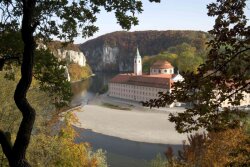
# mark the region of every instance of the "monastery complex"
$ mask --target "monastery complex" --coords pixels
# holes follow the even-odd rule
[[[183,81],[183,77],[179,73],[177,74],[174,73],[174,67],[167,61],[158,61],[153,64],[150,69],[150,74],[142,74],[142,59],[140,55],[138,48],[136,55],[134,59],[134,73],[119,74],[110,80],[109,87],[108,96],[135,101],[147,101],[151,99],[155,99],[159,97],[158,92],[171,92],[171,85],[178,81]],[[244,99],[241,102],[240,106],[250,106],[250,93],[243,92]],[[229,107],[230,105],[228,101],[224,101],[221,107]],[[168,107],[172,107],[180,104],[176,103]]]
[[[158,98],[158,92],[162,92],[166,93],[171,91],[171,85],[175,82],[184,80],[180,74],[174,74],[174,68],[169,62],[165,61],[156,61],[150,69],[150,75],[142,74],[142,60],[138,48],[137,53],[134,59],[134,73],[120,74],[116,75],[109,83],[109,96],[136,101],[149,101],[147,100]]]

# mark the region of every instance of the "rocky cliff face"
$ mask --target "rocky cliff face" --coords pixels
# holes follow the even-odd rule
[[[93,71],[119,71],[119,66],[115,65],[118,63],[119,63],[119,54],[120,52],[118,47],[102,46],[101,46],[89,51],[87,50],[85,53],[85,54],[88,59],[88,63],[91,64],[91,68],[95,70]]]
[[[63,60],[67,62],[67,66],[60,66],[60,68],[64,68],[65,69],[65,73],[64,74],[68,81],[71,81],[71,79],[68,67],[70,64],[68,63],[72,63],[77,64],[81,67],[85,67],[86,65],[86,59],[83,53],[79,50],[78,46],[73,44],[74,43],[68,43],[66,44],[59,41],[52,41],[46,45],[41,42],[38,42],[37,50],[38,49],[48,49],[52,52],[54,56],[58,58],[59,61]]]
[[[62,49],[57,49],[57,51],[54,51],[54,55],[60,60],[65,60],[70,63],[74,63],[80,65],[81,67],[86,66],[86,59],[83,53],[79,51],[68,50]]]
[[[78,46],[84,54],[93,71],[117,71],[122,72],[133,71],[133,59],[136,53],[136,48],[138,47],[142,57],[146,55],[150,56],[155,55],[159,53],[168,49],[169,47],[184,43],[185,42],[194,46],[197,48],[202,49],[205,45],[207,37],[207,33],[199,31],[149,31],[127,32],[124,31],[120,32],[115,32],[101,36],[95,39],[88,41]]]

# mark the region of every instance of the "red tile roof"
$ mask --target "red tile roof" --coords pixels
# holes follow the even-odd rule
[[[172,64],[167,61],[159,61],[161,60],[157,61],[150,67],[153,69],[164,69],[175,68],[171,65]]]
[[[132,75],[135,75],[131,73],[132,74],[119,74],[114,77],[109,81],[112,83],[126,83]]]
[[[170,74],[151,75],[139,75],[137,76],[132,73],[130,74],[121,74],[117,75],[109,81],[111,82],[109,83],[116,83],[133,85],[140,86],[154,87],[161,88],[165,88],[170,89],[172,81],[171,82],[171,78],[174,76]]]

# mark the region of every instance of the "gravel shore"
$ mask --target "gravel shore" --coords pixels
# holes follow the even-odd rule
[[[129,140],[149,143],[172,144],[181,144],[183,140],[187,140],[187,134],[180,134],[175,131],[174,124],[168,121],[168,116],[169,112],[173,112],[176,110],[173,108],[168,110],[167,108],[165,112],[156,112],[158,111],[151,112],[147,112],[148,109],[138,109],[138,107],[131,107],[131,110],[124,110],[114,109],[108,108],[96,103],[91,103],[82,107],[79,112],[75,112],[80,122],[80,125],[75,125],[81,128],[90,129],[95,132],[101,133],[106,135],[118,137]]]

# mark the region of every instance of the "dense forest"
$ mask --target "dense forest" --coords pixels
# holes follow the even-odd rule
[[[192,47],[194,47],[197,53],[201,53],[204,52],[209,35],[207,33],[200,31],[184,31],[170,30],[166,31],[141,31],[131,32],[121,31],[110,33],[88,41],[78,46],[85,55],[91,67],[96,71],[104,70],[109,71],[129,71],[133,70],[133,58],[135,54],[136,47],[138,47],[140,51],[141,56],[152,56],[167,51],[170,47],[174,47],[186,43]],[[118,48],[118,52],[114,52],[114,48]],[[106,51],[109,48],[113,48],[113,50]]]
[[[197,68],[198,68],[200,64],[204,63],[204,62],[206,58],[206,50],[198,50],[197,48],[185,43],[179,45],[168,48],[166,51],[162,52],[155,56],[144,56],[143,59],[143,72],[148,73],[152,64],[157,61],[160,60],[164,61],[168,61],[174,66],[176,71],[183,72],[191,71],[193,72],[197,72]]]

